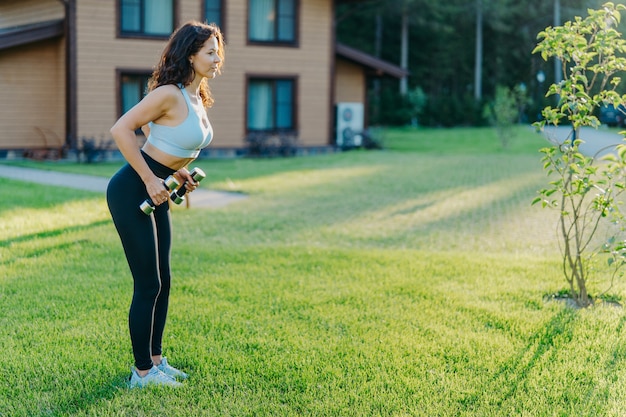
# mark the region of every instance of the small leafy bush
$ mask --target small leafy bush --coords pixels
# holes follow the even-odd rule
[[[616,75],[626,69],[626,43],[616,29],[621,19],[621,13],[626,7],[608,2],[599,10],[588,10],[589,16],[584,19],[579,17],[558,27],[549,27],[537,35],[540,40],[533,53],[541,53],[542,59],[556,58],[563,62],[563,81],[550,85],[547,96],[558,96],[558,104],[554,107],[548,106],[542,112],[544,119],[534,125],[541,129],[547,124],[556,126],[564,120],[571,128],[570,137],[562,144],[553,138],[552,146],[542,149],[544,168],[552,180],[533,202],[559,210],[558,226],[562,255],[562,269],[572,297],[579,306],[585,307],[593,302],[588,290],[589,277],[594,271],[594,263],[600,255],[605,255],[613,278],[622,273],[621,269],[626,263],[626,241],[624,237],[623,215],[620,210],[620,197],[626,189],[626,146],[618,145],[617,152],[606,157],[583,154],[578,147],[586,140],[581,135],[582,126],[600,127],[600,123],[595,114],[598,107],[610,103],[616,107],[626,101],[626,96],[620,96],[615,90],[622,80]],[[599,243],[601,233],[606,233],[603,242]]]

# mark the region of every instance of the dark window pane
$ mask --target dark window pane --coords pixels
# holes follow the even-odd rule
[[[277,23],[278,24],[277,33],[278,40],[283,41],[294,41],[295,21],[295,9],[294,0],[278,0]]]
[[[173,16],[174,12],[173,8],[174,0],[120,0],[120,19],[121,31],[126,33],[169,36],[173,30]]]
[[[294,129],[293,113],[294,105],[294,81],[281,79],[254,79],[249,81],[248,93],[247,126],[248,130],[287,130]]]
[[[293,119],[292,115],[293,103],[292,104],[293,96],[293,82],[290,80],[280,80],[276,82],[276,128],[281,129],[293,129]]]
[[[162,35],[170,35],[173,31],[173,0],[149,0],[144,2],[144,14],[145,28],[144,32],[147,34]]]
[[[272,83],[269,81],[255,80],[249,82],[248,101],[248,128],[252,130],[265,130],[273,128],[273,110],[272,106],[273,100]]]
[[[272,41],[274,38],[275,12],[275,4],[274,0],[250,0],[249,5],[249,35],[251,40],[262,41]]]
[[[251,41],[273,42],[277,41],[286,42],[291,42],[295,40],[296,26],[296,13],[295,0],[249,0],[249,36]]]
[[[122,113],[124,113],[131,109],[132,107],[140,101],[140,84],[138,79],[131,77],[125,76],[122,80],[122,89],[121,93]]]
[[[141,29],[141,4],[140,0],[122,0],[121,5],[121,27],[122,31],[135,32],[139,32]]]
[[[221,0],[205,0],[205,11],[206,9],[205,20],[209,23],[214,23],[219,26],[221,26]]]
[[[148,83],[150,76],[149,74],[121,74],[121,89],[120,93],[121,113],[123,114],[130,110],[134,106],[147,94]],[[138,129],[137,133],[141,133],[141,129]]]

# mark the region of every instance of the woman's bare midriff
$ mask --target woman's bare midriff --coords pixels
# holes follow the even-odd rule
[[[146,142],[142,148],[143,151],[149,156],[156,161],[172,169],[177,170],[187,166],[190,163],[196,159],[194,158],[182,158],[171,155],[162,151],[151,144]]]

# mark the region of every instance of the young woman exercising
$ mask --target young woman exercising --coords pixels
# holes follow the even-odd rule
[[[176,379],[187,379],[187,374],[169,365],[162,353],[162,339],[167,316],[171,277],[170,270],[171,227],[168,199],[170,193],[164,185],[164,179],[172,174],[190,193],[198,186],[186,168],[212,140],[212,129],[205,110],[214,104],[207,81],[220,73],[224,58],[224,44],[222,34],[217,26],[191,21],[178,28],[171,36],[152,75],[149,85],[149,92],[140,102],[121,117],[110,130],[119,149],[127,162],[110,180],[107,191],[107,202],[116,228],[119,234],[134,282],[134,290],[129,313],[129,329],[135,363],[130,380],[130,387],[143,387],[150,384],[173,386],[182,385]],[[148,138],[141,150],[137,147],[135,131],[142,127]],[[148,197],[156,207],[152,214],[147,215],[138,207]]]

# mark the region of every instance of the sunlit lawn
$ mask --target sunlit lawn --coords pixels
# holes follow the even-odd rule
[[[170,361],[192,374],[183,389],[130,391],[124,385],[132,360],[125,322],[133,284],[101,194],[6,181],[0,189],[0,347],[4,355],[0,385],[0,416],[496,416],[622,416],[626,394],[626,351],[623,334],[624,316],[620,307],[600,305],[580,312],[543,297],[565,287],[559,271],[559,257],[554,234],[555,214],[529,204],[546,181],[537,150],[545,143],[529,128],[519,128],[510,148],[503,150],[491,129],[395,130],[386,133],[384,151],[357,151],[331,155],[288,159],[201,160],[197,162],[210,176],[201,186],[246,193],[250,198],[222,209],[176,209],[173,213],[175,236],[173,259],[174,280],[165,351]],[[32,163],[28,166],[110,176],[120,164]],[[609,286],[605,276],[590,285],[596,293]],[[620,297],[625,291],[621,282],[610,291]]]

